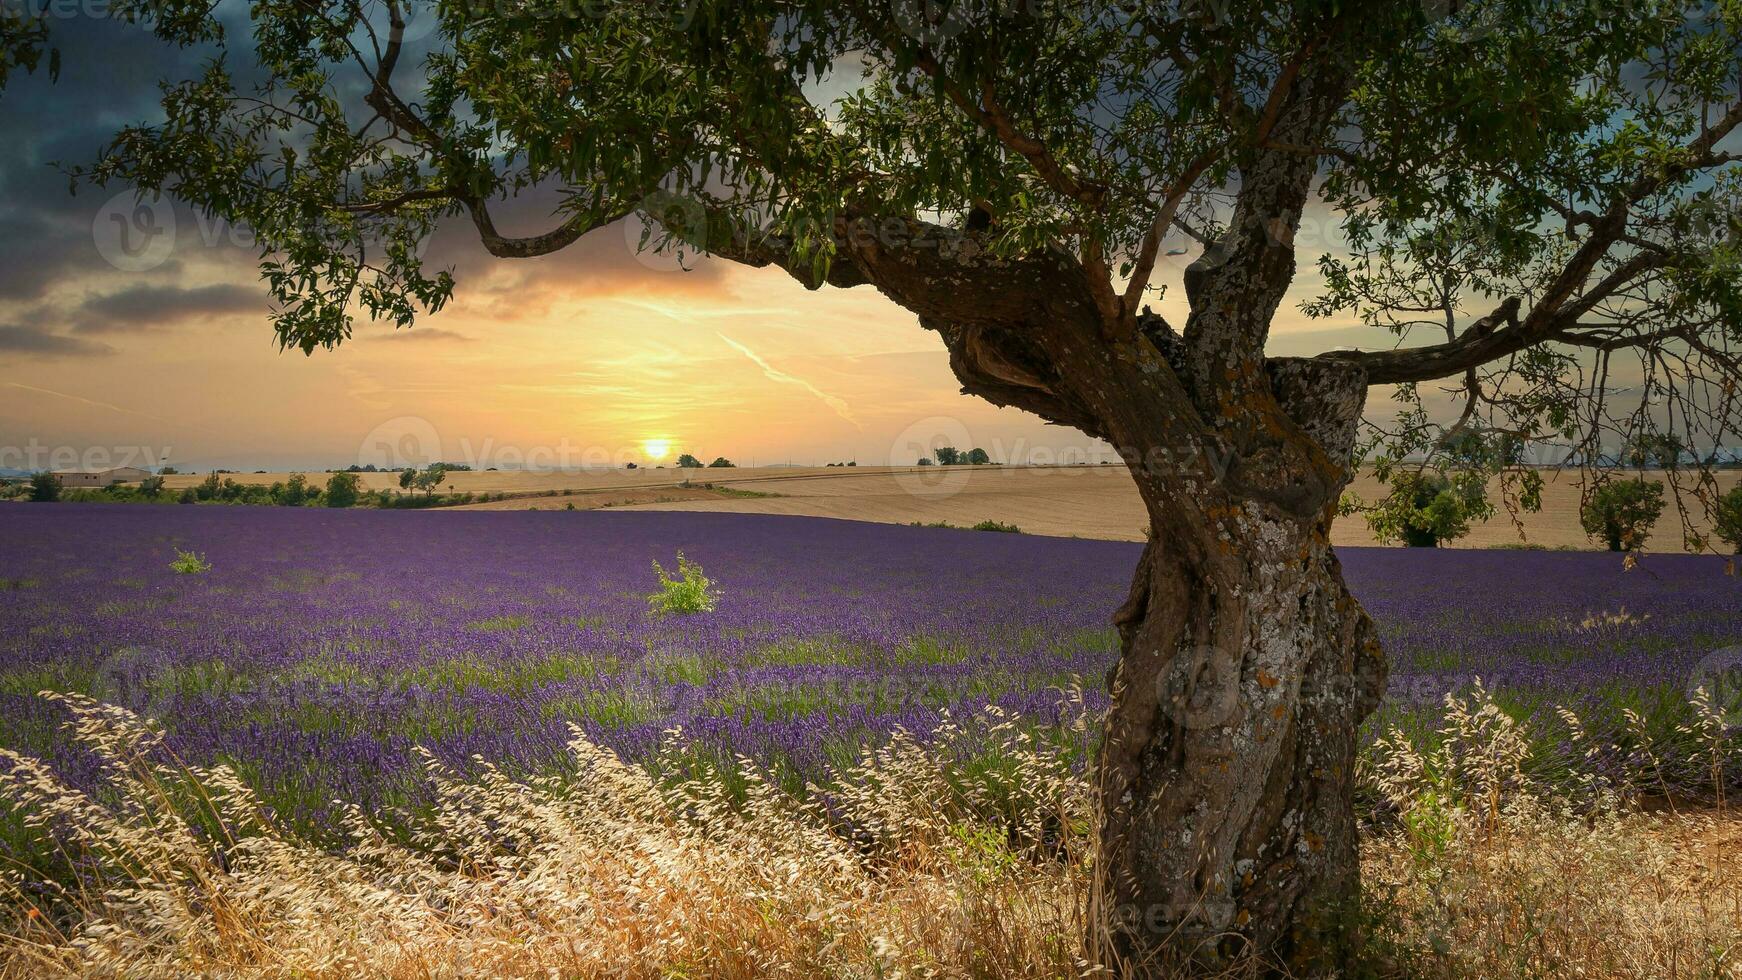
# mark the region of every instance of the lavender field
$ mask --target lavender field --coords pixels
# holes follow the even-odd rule
[[[315,828],[331,825],[333,799],[416,807],[422,788],[416,746],[464,769],[475,756],[523,774],[559,763],[571,722],[631,758],[648,759],[671,728],[682,726],[701,764],[722,753],[748,756],[794,787],[897,728],[930,732],[944,710],[964,719],[991,705],[1073,740],[1057,723],[1079,711],[1072,688],[1094,709],[1117,643],[1108,623],[1138,555],[1136,545],[783,517],[634,512],[421,514],[310,508],[0,507],[0,745],[46,759],[77,782],[96,782],[90,763],[56,733],[64,709],[35,696],[42,689],[85,692],[160,718],[182,759],[235,762],[285,818]],[[1552,726],[1554,704],[1575,707],[1595,730],[1620,730],[1620,709],[1633,706],[1664,734],[1686,717],[1686,685],[1701,657],[1742,640],[1742,581],[1724,575],[1722,559],[1658,555],[1629,573],[1607,553],[1345,550],[1350,583],[1380,625],[1393,663],[1392,695],[1374,722],[1430,737],[1443,696],[1482,678],[1511,709]],[[664,618],[648,612],[654,559],[669,566],[679,550],[702,565],[721,591],[716,612]],[[200,575],[171,571],[178,548],[202,553],[213,567]]]

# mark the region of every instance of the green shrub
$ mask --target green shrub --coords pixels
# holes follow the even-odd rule
[[[648,597],[650,607],[656,614],[690,614],[714,611],[719,596],[699,565],[688,560],[680,551],[677,557],[677,577],[672,577],[656,559],[652,564],[660,584],[659,590]]]
[[[357,474],[349,472],[335,472],[330,476],[325,489],[325,506],[336,508],[352,507],[358,503],[361,490],[361,481]]]
[[[1008,533],[1021,533],[1020,527],[1016,525],[992,520],[984,520],[972,525],[972,530]]]
[[[1732,546],[1736,554],[1742,554],[1742,485],[1733,488],[1717,502],[1715,517],[1715,528],[1717,536]]]
[[[170,568],[179,574],[202,574],[209,571],[212,566],[203,556],[194,552],[177,549],[177,558],[170,563]]]
[[[1492,513],[1493,507],[1486,498],[1485,483],[1479,475],[1460,474],[1457,482],[1433,472],[1398,471],[1391,478],[1391,493],[1367,511],[1367,524],[1381,541],[1400,542],[1409,547],[1434,547],[1466,535],[1473,521],[1484,519]]]
[[[52,473],[44,471],[33,474],[30,479],[30,490],[29,499],[34,502],[54,502],[60,498],[62,487],[62,481]]]
[[[1642,548],[1664,507],[1663,487],[1660,483],[1640,478],[1610,481],[1597,488],[1584,503],[1581,514],[1581,526],[1591,537],[1604,541],[1610,551],[1634,551]]]

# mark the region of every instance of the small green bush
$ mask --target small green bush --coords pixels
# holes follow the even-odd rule
[[[348,508],[356,505],[361,495],[361,480],[357,474],[348,472],[335,472],[330,477],[326,485],[324,500],[326,506],[334,508]]]
[[[1461,473],[1456,481],[1434,472],[1398,471],[1390,480],[1391,492],[1367,511],[1367,524],[1381,541],[1400,542],[1409,547],[1437,547],[1442,543],[1460,538],[1468,533],[1472,522],[1486,519],[1493,511],[1485,495],[1484,480]]]
[[[34,502],[54,502],[60,498],[62,487],[62,481],[51,472],[39,472],[32,475],[30,479],[30,490],[29,499]]]
[[[656,559],[652,564],[660,584],[660,589],[648,597],[649,606],[656,614],[690,614],[714,611],[719,596],[699,565],[688,560],[680,551],[677,557],[677,577],[672,577]]]
[[[169,564],[171,569],[179,574],[202,574],[208,572],[212,566],[203,556],[194,552],[177,549],[177,558]]]
[[[1664,507],[1663,487],[1660,483],[1641,478],[1610,481],[1597,488],[1583,504],[1580,523],[1589,536],[1604,541],[1610,551],[1635,551],[1642,548]]]
[[[1005,523],[994,520],[984,520],[972,525],[972,530],[1008,533],[1022,533],[1019,526],[1009,523]]]

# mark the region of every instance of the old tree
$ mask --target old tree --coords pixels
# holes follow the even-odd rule
[[[124,130],[83,177],[168,194],[257,231],[281,342],[308,352],[343,342],[359,316],[405,324],[449,299],[453,278],[421,263],[416,243],[439,222],[469,223],[491,254],[509,259],[550,253],[622,219],[646,224],[642,246],[784,270],[807,287],[873,288],[941,337],[964,391],[1109,440],[1126,457],[1150,516],[1151,536],[1117,622],[1123,638],[1098,767],[1099,831],[1091,955],[1131,965],[1168,943],[1209,960],[1245,945],[1303,964],[1324,960],[1358,886],[1351,785],[1357,726],[1382,697],[1387,668],[1369,619],[1346,588],[1327,535],[1358,454],[1389,470],[1427,467],[1502,478],[1508,503],[1531,504],[1536,470],[1513,468],[1521,448],[1590,467],[1629,439],[1674,435],[1694,458],[1675,477],[1695,498],[1712,496],[1702,469],[1734,433],[1742,320],[1742,261],[1737,244],[1740,3],[1675,0],[1198,0],[1152,3],[692,0],[688,3],[533,0],[258,0],[245,23],[216,21],[203,1],[131,0],[121,10],[171,41],[222,46],[203,75],[165,85],[161,118]],[[1289,304],[1371,330],[1370,342],[1305,357],[1266,356],[1272,323],[1304,261],[1318,268]],[[555,202],[543,227],[508,233],[498,219],[529,202]],[[47,40],[21,36],[8,61],[29,68]],[[1171,286],[1177,323],[1147,310]]]

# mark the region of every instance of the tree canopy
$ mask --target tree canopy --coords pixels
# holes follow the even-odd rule
[[[1186,251],[1200,275],[1239,252],[1230,232],[1249,222],[1316,254],[1326,285],[1305,310],[1377,328],[1370,349],[1328,351],[1394,391],[1400,408],[1366,448],[1383,464],[1426,456],[1497,465],[1459,438],[1473,433],[1527,440],[1552,462],[1595,462],[1616,444],[1663,431],[1708,452],[1734,439],[1742,270],[1737,248],[1738,8],[1734,2],[1484,0],[1462,4],[1303,0],[1143,5],[1002,0],[875,7],[854,2],[608,3],[334,1],[257,3],[244,39],[188,0],[130,0],[117,9],[172,41],[223,46],[200,76],[165,85],[162,119],[127,128],[84,177],[168,192],[257,232],[281,342],[308,351],[342,343],[360,315],[403,324],[448,302],[456,283],[422,263],[417,243],[445,218],[469,219],[490,252],[511,258],[557,251],[596,227],[633,215],[648,222],[644,246],[784,268],[807,286],[873,284],[945,335],[971,390],[1095,432],[1094,413],[1036,383],[1025,345],[975,330],[926,284],[973,277],[1017,305],[1030,299],[1009,272],[1035,256],[1069,267],[1116,338],[1139,331],[1145,303],[1170,285],[1162,251]],[[1303,230],[1298,209],[1241,207],[1260,158],[1282,155],[1309,169],[1317,201]],[[505,200],[530,194],[556,201],[550,228],[525,237],[501,233],[492,216]],[[48,45],[33,22],[15,32],[9,63],[34,68]]]
[[[1093,956],[1139,959],[1165,935],[1214,951],[1233,935],[1293,959],[1359,882],[1351,792],[1356,730],[1384,691],[1384,656],[1328,545],[1330,523],[1359,454],[1412,499],[1426,469],[1462,471],[1430,520],[1444,531],[1483,511],[1484,475],[1502,473],[1508,507],[1534,503],[1540,476],[1519,461],[1600,467],[1632,446],[1677,447],[1665,479],[1716,506],[1710,465],[1737,437],[1742,319],[1742,0],[1185,0],[1148,4],[1015,0],[869,4],[854,0],[697,0],[684,4],[518,0],[258,0],[241,37],[193,0],[125,0],[118,10],[174,42],[219,46],[203,73],[165,85],[161,118],[128,127],[76,178],[170,194],[256,233],[280,343],[308,353],[345,342],[360,316],[403,325],[448,303],[457,283],[424,262],[420,242],[442,221],[467,222],[493,256],[555,253],[608,223],[640,221],[643,247],[781,269],[808,288],[871,286],[941,337],[963,390],[1108,440],[1127,460],[1150,519],[1149,539],[1118,623],[1122,642],[1100,754]],[[1266,353],[1282,304],[1368,335],[1300,358]],[[504,233],[497,218],[527,201],[551,203],[547,225],[532,234]],[[7,39],[4,64],[31,68],[52,41],[27,30]],[[1390,420],[1364,420],[1370,387],[1396,401]],[[1321,282],[1296,281],[1300,259],[1317,263]],[[1131,928],[1118,909],[1147,910]]]

